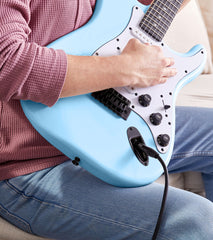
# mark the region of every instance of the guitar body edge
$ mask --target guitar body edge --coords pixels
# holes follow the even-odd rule
[[[163,172],[161,165],[157,160],[150,158],[148,166],[142,165],[136,157],[130,146],[127,135],[127,130],[132,126],[138,129],[145,140],[146,145],[154,149],[159,152],[154,139],[152,130],[145,120],[137,113],[132,110],[129,117],[126,121],[114,113],[102,104],[96,100],[89,94],[61,99],[52,107],[48,107],[42,104],[29,101],[20,101],[25,114],[35,129],[48,141],[71,159],[77,157],[81,159],[79,165],[99,178],[110,184],[121,187],[135,187],[148,184],[156,180]],[[148,7],[141,4],[135,0],[97,0],[95,11],[90,21],[81,28],[51,43],[48,47],[56,49],[63,49],[66,53],[76,55],[92,55],[102,46],[103,51],[108,50],[108,44],[115,44],[109,42],[121,34],[128,35],[125,30],[131,21],[133,9],[136,4],[144,13]],[[161,156],[167,165],[168,165],[173,149],[175,132],[175,101],[177,94],[182,87],[200,74],[203,68],[205,60],[205,53],[201,61],[197,60],[199,66],[195,69],[182,76],[180,80],[175,87],[172,100],[173,109],[170,114],[172,123],[171,132],[172,136],[169,147]],[[204,50],[202,46],[198,45],[185,54],[180,54],[178,57],[186,60],[188,65],[192,60],[193,56]],[[165,52],[170,54],[169,48],[165,45]],[[127,97],[133,93],[126,92]],[[160,91],[157,86],[154,91]],[[177,54],[171,51],[172,56]]]

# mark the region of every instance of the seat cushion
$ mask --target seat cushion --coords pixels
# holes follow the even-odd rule
[[[6,221],[0,217],[0,240],[48,240],[45,238],[41,238],[31,234],[29,234],[19,229]]]
[[[207,30],[210,43],[212,56],[213,56],[213,1],[211,0],[200,0],[198,1],[200,6],[201,10],[205,23]]]
[[[212,92],[213,86],[213,74],[202,74],[191,82],[182,88],[177,98],[177,100],[176,104],[180,106],[189,106],[204,107],[213,108],[213,90]]]
[[[189,51],[194,45],[198,44],[202,44],[206,48],[207,52],[207,59],[205,67],[203,73],[208,73],[208,74],[213,72],[211,51],[209,39],[206,27],[202,15],[200,8],[196,1],[192,0],[181,12],[177,14],[168,31],[164,39],[164,41],[169,47],[178,52],[184,53]],[[207,2],[202,0],[200,1]]]

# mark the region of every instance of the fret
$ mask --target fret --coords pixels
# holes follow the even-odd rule
[[[162,22],[162,16],[160,20],[159,18],[157,19],[152,17],[152,15],[150,16],[146,16],[148,17],[144,20],[148,21],[147,20],[152,23],[153,23],[154,26],[158,25],[159,26],[160,25],[163,29],[167,30],[167,29],[169,25],[168,26],[168,21],[166,21],[165,17]]]
[[[168,3],[162,2],[160,2],[160,4],[165,6],[169,8],[170,7],[175,9],[175,14],[179,9],[179,8],[176,2],[176,6],[174,2],[170,1]]]
[[[160,16],[162,19],[162,17],[168,21],[168,27],[173,19],[174,18],[169,15],[166,15],[164,11],[164,14],[163,12],[158,10],[155,8],[153,8],[151,12],[150,10],[150,12],[147,16],[148,18],[149,14],[150,16],[151,14],[153,19]]]
[[[180,10],[179,9],[178,5],[177,4],[179,3],[175,2],[174,3],[171,1],[168,3],[177,10],[176,11]],[[164,3],[163,3],[164,5],[166,4]],[[175,5],[175,3],[176,3],[176,4]]]
[[[165,30],[165,28],[164,30],[161,26],[160,28],[159,25],[155,24],[152,23],[146,20],[145,20],[144,24],[147,28],[148,29],[152,29],[152,31],[155,31],[156,34],[157,32],[160,37],[162,33],[163,35]]]
[[[167,17],[166,19],[165,17],[158,14],[159,15],[157,15],[152,12],[151,11],[148,17],[147,15],[147,19],[150,15],[152,16],[152,20],[156,22],[160,22],[160,24],[164,24],[163,25],[165,24],[168,28],[170,24],[170,22]]]
[[[143,30],[153,38],[158,41],[161,41],[162,39],[166,33],[172,21],[176,15],[183,1],[184,0],[154,0],[154,1],[143,18],[139,25],[141,28]]]
[[[165,23],[159,24],[159,22],[155,20],[151,19],[148,18],[148,16],[145,20],[144,18],[145,23],[144,21],[145,25],[147,23],[149,23],[149,27],[153,30],[154,29],[159,30],[161,33],[162,34],[166,33],[165,32],[168,28],[168,27]]]
[[[163,14],[161,15],[170,18],[168,19],[173,19],[176,14],[176,12],[175,12],[170,9],[169,8],[169,7],[164,4],[159,3],[159,4],[158,6],[158,1],[157,4],[153,7],[153,11],[157,11],[161,14]]]
[[[173,3],[172,1],[168,2],[178,11],[179,9],[179,5],[176,5],[179,3],[175,2]],[[181,5],[180,2],[179,4]],[[175,5],[175,3],[176,3],[176,4]]]
[[[167,25],[165,26],[169,27],[171,20],[172,19],[169,19],[163,15],[160,14],[159,11],[153,10],[155,11],[150,12],[146,17],[147,18],[152,19],[152,21],[159,23],[160,21],[160,24]]]
[[[166,15],[169,14],[167,15],[171,18],[171,22],[172,21],[176,14],[178,10],[178,8],[172,4],[170,2],[170,6],[166,6],[166,4],[164,3],[160,3],[160,6],[158,7],[162,7],[162,11],[163,11],[165,16],[166,13]]]
[[[153,29],[151,30],[153,31],[148,31],[150,30],[149,26],[145,25],[144,26],[144,30],[145,32],[149,32],[149,35],[154,38],[154,39],[158,37],[159,39],[161,36],[162,35],[158,33],[160,32]]]

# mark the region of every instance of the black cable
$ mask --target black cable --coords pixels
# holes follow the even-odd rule
[[[157,222],[155,228],[154,233],[152,237],[152,240],[154,240],[156,239],[161,225],[163,214],[165,207],[167,197],[169,182],[168,171],[166,166],[164,162],[158,153],[154,150],[153,149],[146,146],[142,144],[138,144],[138,147],[147,154],[147,155],[156,159],[158,159],[162,166],[164,171],[165,180],[164,191],[161,206],[160,211],[159,213]]]

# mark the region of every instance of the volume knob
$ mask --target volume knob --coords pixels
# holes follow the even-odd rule
[[[170,140],[170,139],[169,135],[166,134],[162,134],[158,136],[157,140],[160,146],[165,147],[169,144]]]
[[[140,104],[144,107],[146,107],[150,105],[151,100],[151,96],[147,94],[143,94],[145,95],[140,95],[138,100]]]
[[[160,124],[162,120],[162,115],[159,113],[152,113],[150,116],[150,120],[153,125],[160,125]]]

